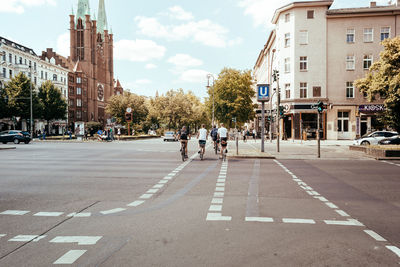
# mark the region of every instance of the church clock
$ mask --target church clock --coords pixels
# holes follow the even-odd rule
[[[104,86],[102,84],[98,84],[97,90],[98,100],[99,101],[104,101]]]

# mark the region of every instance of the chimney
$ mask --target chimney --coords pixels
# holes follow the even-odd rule
[[[375,1],[371,1],[370,4],[371,9],[372,8],[377,6],[377,3]],[[399,1],[400,1],[400,0],[397,0]]]

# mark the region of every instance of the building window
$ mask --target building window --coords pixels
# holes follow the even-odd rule
[[[22,57],[19,57],[19,64],[23,65],[21,64],[23,64],[23,60]]]
[[[77,105],[75,106],[79,107],[82,107],[82,100],[80,99],[76,99],[76,103]]]
[[[41,71],[41,79],[43,79],[43,71]]]
[[[87,96],[87,90],[85,88],[83,91],[83,95],[86,96]]]
[[[77,95],[81,95],[82,93],[81,88],[78,87],[77,90]]]
[[[339,111],[338,114],[338,132],[349,132],[349,112],[345,112]]]
[[[290,58],[286,58],[284,59],[285,69],[285,73],[290,73]]]
[[[69,115],[70,119],[74,120],[74,111],[69,111]]]
[[[347,29],[346,40],[347,43],[355,43],[355,29]]]
[[[49,79],[48,78],[48,74],[49,73],[45,72],[45,80]]]
[[[346,70],[354,70],[355,68],[355,57],[354,55],[350,55],[346,57]]]
[[[363,62],[363,66],[364,70],[368,70],[371,66],[373,61],[372,55],[364,55]]]
[[[354,98],[354,87],[353,82],[346,82],[346,98]]]
[[[74,107],[74,100],[72,99],[69,100],[69,105],[70,107]]]
[[[364,42],[373,42],[373,28],[365,28],[364,31]]]
[[[57,81],[57,75],[55,74],[53,74],[53,81]]]
[[[285,36],[285,47],[290,47],[290,33],[286,33]]]
[[[13,77],[13,73],[12,70],[9,70],[9,78],[11,79]]]
[[[3,78],[6,78],[6,68],[3,68],[3,70],[2,74]]]
[[[77,112],[76,110],[76,118],[79,119],[77,120],[82,119],[82,112],[78,110]]]
[[[321,97],[321,88],[320,86],[317,86],[313,87],[313,97]]]
[[[4,51],[2,58],[3,61],[6,61],[6,53]]]
[[[37,85],[37,77],[34,77],[34,84]]]
[[[286,13],[288,14],[285,14],[285,20],[286,24],[288,22],[290,22],[290,13]]]
[[[69,89],[69,95],[74,95],[74,87],[70,86]]]
[[[290,84],[285,84],[285,87],[286,99],[290,99],[290,92],[291,92],[290,88]]]
[[[81,78],[79,77],[77,77],[76,83],[79,84],[81,84]]]
[[[390,27],[382,27],[381,30],[381,41],[386,40],[384,39],[390,38]]]
[[[308,43],[308,32],[307,30],[304,30],[300,31],[300,44],[303,45],[307,45]]]
[[[24,64],[27,65],[27,59],[24,59]]]
[[[308,10],[307,13],[307,19],[314,19],[314,10]]]
[[[300,82],[300,98],[307,98],[307,91],[308,87],[307,83],[302,82],[301,84]]]
[[[37,69],[37,65],[35,61],[34,63],[34,71],[38,70]]]
[[[12,63],[12,54],[10,52],[9,57],[9,62]]]
[[[307,71],[308,69],[308,61],[307,57],[300,57],[300,71]]]

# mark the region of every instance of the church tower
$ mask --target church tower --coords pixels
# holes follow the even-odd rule
[[[105,5],[105,0],[99,0],[98,13],[98,20],[90,15],[90,9],[89,0],[78,0],[78,5],[76,17],[73,11],[70,17],[70,55],[69,59],[70,65],[75,67],[79,65],[79,72],[72,71],[71,76],[69,80],[70,86],[69,90],[70,94],[69,105],[71,111],[69,115],[70,122],[77,121],[97,121],[105,124],[107,118],[104,110],[109,99],[114,93],[113,46],[113,34],[109,33]]]

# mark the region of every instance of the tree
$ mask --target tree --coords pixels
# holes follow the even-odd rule
[[[374,63],[371,67],[365,78],[355,81],[355,86],[363,93],[367,94],[368,100],[371,102],[375,100],[378,95],[385,99],[384,102],[386,110],[380,120],[392,127],[400,133],[400,36],[392,39],[387,39],[382,42],[384,49],[380,54],[380,60]]]
[[[215,107],[215,116],[217,120],[231,126],[233,125],[232,118],[236,118],[238,124],[244,123],[254,118],[255,114],[254,110],[257,106],[253,104],[252,98],[256,95],[251,86],[252,82],[251,71],[241,71],[229,68],[224,68],[219,75],[217,80],[216,80],[213,88],[211,87],[208,92],[209,96],[207,101],[207,105],[209,108],[209,113],[212,112],[213,91],[214,89]]]
[[[38,95],[39,97],[40,103],[42,110],[42,119],[46,120],[49,126],[50,121],[55,120],[59,120],[66,119],[67,104],[62,95],[61,90],[55,87],[51,81],[46,81],[40,86]]]
[[[5,107],[3,106],[6,110],[0,117],[8,117],[12,116],[19,117],[26,120],[30,119],[30,91],[32,85],[33,118],[37,119],[41,118],[41,106],[39,102],[39,99],[33,85],[30,80],[23,73],[19,73],[19,74],[12,78],[10,82],[7,83],[5,87],[1,92],[1,98],[5,100]]]

